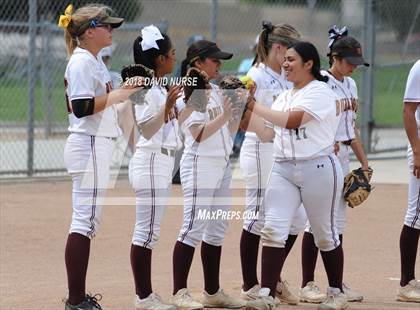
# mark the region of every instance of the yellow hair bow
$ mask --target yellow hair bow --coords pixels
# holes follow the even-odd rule
[[[58,26],[62,28],[67,28],[72,18],[73,9],[73,5],[71,4],[69,4],[66,8],[64,14],[65,15],[60,15]]]

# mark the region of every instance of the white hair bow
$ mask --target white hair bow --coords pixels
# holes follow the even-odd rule
[[[329,36],[330,42],[329,40],[328,48],[331,48],[332,45],[335,41],[341,37],[346,36],[347,36],[348,32],[347,26],[344,26],[344,27],[340,29],[335,25],[329,31]]]
[[[141,35],[142,37],[141,46],[143,51],[145,51],[151,48],[155,48],[159,50],[159,48],[156,42],[158,40],[164,39],[161,33],[157,27],[153,25],[152,25],[144,27],[141,31]]]

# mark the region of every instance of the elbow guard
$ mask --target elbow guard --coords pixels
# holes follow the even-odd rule
[[[94,111],[94,98],[83,98],[79,99],[75,99],[71,101],[72,105],[72,109],[73,113],[77,118],[81,118],[90,115],[92,115]]]

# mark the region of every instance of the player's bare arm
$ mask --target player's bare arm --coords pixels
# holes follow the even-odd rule
[[[420,178],[420,140],[418,134],[418,130],[415,115],[416,110],[420,102],[404,102],[403,116],[403,120],[406,133],[413,151],[414,158],[413,165],[413,174],[418,178]]]
[[[130,95],[139,90],[138,88],[122,88],[114,90],[108,94],[101,95],[94,98],[94,105],[93,114],[100,112],[104,110],[108,107],[114,104],[119,103],[128,99]]]
[[[356,157],[360,163],[363,170],[368,170],[369,168],[368,160],[363,148],[359,131],[356,127],[355,129],[355,138],[350,145]]]
[[[266,123],[263,118],[250,111],[246,111],[245,114],[244,118],[249,118],[248,126],[247,126],[246,130],[252,132],[256,133],[259,139],[264,143],[269,142],[273,140],[275,136],[275,133],[273,129],[269,127],[267,127]]]
[[[189,105],[187,105],[179,112],[178,117],[178,123],[181,125],[194,111],[194,107]]]
[[[223,112],[210,122],[204,124],[198,125],[192,125],[189,129],[192,135],[197,142],[201,142],[205,140],[214,134],[227,122],[231,119],[232,113],[231,106],[229,102],[224,102],[223,107]]]
[[[274,125],[288,129],[295,129],[308,122],[314,118],[311,115],[301,110],[295,110],[287,112],[274,111],[269,108],[259,104],[254,104],[252,111]]]
[[[182,94],[182,86],[172,86],[168,91],[166,103],[159,111],[155,116],[143,123],[139,124],[140,128],[142,132],[142,136],[147,139],[151,139],[167,120],[167,116],[169,112],[174,106],[177,100]]]
[[[219,130],[229,119],[229,118],[225,116],[227,115],[221,114],[213,120],[207,123],[199,125],[192,125],[189,129],[192,135],[197,142],[201,142],[205,140],[211,136]]]

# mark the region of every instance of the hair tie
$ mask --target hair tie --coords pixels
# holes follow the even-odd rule
[[[73,6],[74,5],[70,4],[66,7],[64,14],[65,15],[60,15],[59,19],[58,26],[62,28],[67,28],[70,22],[71,22],[73,10]]]
[[[143,51],[145,51],[152,48],[159,50],[159,47],[156,42],[158,40],[164,39],[164,38],[159,30],[156,26],[152,25],[144,27],[141,31],[141,34],[142,40],[140,44]]]
[[[343,37],[348,35],[348,31],[347,26],[344,26],[344,27],[340,29],[335,25],[330,29],[328,33],[329,33],[329,37],[330,41],[329,40],[328,48],[331,48],[334,42]]]
[[[263,21],[262,23],[263,29],[268,31],[268,33],[272,32],[274,28],[274,27],[270,21]]]

